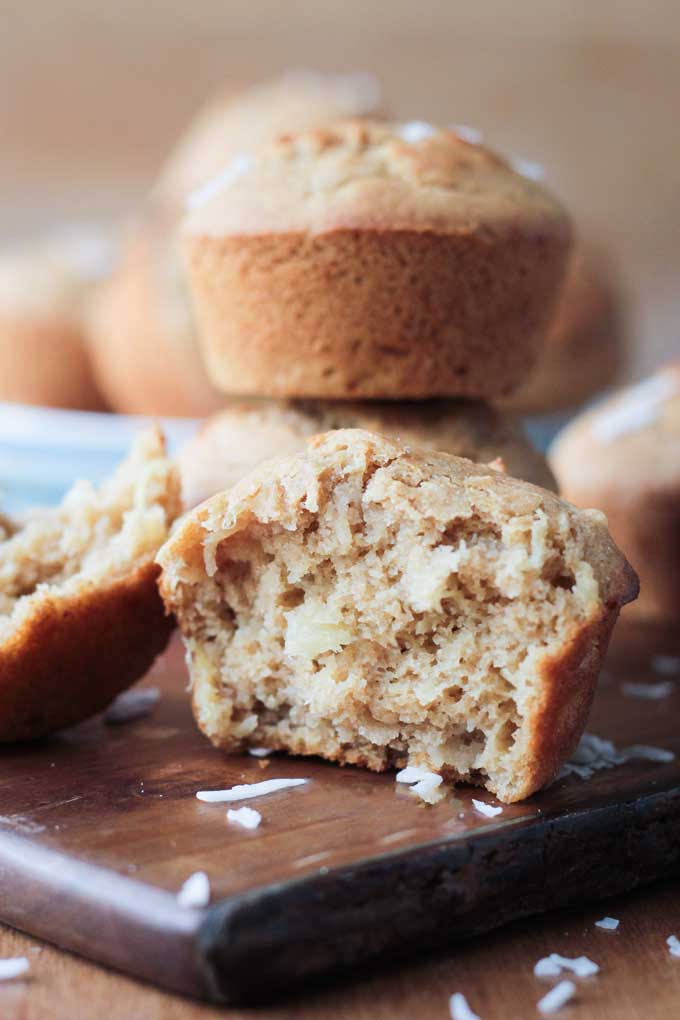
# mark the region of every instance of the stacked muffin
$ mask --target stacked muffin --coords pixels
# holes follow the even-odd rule
[[[501,157],[453,132],[419,122],[399,125],[356,119],[283,136],[254,152],[241,154],[221,173],[191,195],[181,231],[203,357],[212,384],[226,396],[252,398],[229,406],[212,421],[183,457],[187,494],[192,502],[230,485],[262,458],[298,448],[309,434],[333,427],[364,427],[481,462],[501,455],[511,473],[546,486],[553,481],[545,464],[514,425],[491,405],[525,384],[536,360],[560,289],[571,235],[562,207],[537,183],[518,174]]]

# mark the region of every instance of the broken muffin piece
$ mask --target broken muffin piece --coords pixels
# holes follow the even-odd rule
[[[508,803],[527,796],[549,781],[580,738],[607,641],[621,606],[637,595],[637,577],[609,536],[604,517],[596,511],[579,511],[547,491],[454,456],[413,450],[397,442],[360,430],[339,430],[311,439],[302,454],[265,462],[229,491],[213,497],[188,516],[160,553],[161,589],[168,610],[176,614],[190,657],[194,709],[200,729],[217,745],[232,750],[259,745],[382,769],[410,764],[485,787]]]
[[[156,582],[159,569],[153,560],[181,506],[178,471],[166,456],[162,434],[155,428],[138,437],[129,456],[97,491],[83,480],[75,484],[58,507],[31,510],[21,518],[7,523],[0,538],[0,741],[31,739],[77,722],[105,708],[117,694],[143,675],[166,645],[173,623],[164,613]]]

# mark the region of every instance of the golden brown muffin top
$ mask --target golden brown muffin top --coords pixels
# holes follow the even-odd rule
[[[306,130],[336,118],[375,114],[380,103],[380,83],[371,73],[358,71],[342,74],[300,69],[287,71],[277,77],[256,84],[245,89],[227,88],[211,99],[193,120],[166,162],[154,191],[154,197],[162,203],[181,206],[189,193],[220,172],[237,153],[258,148],[274,139],[283,131]]]
[[[454,131],[419,122],[393,124],[377,121],[348,120],[305,133],[283,135],[274,143],[254,153],[242,153],[218,176],[190,196],[185,226],[189,232],[215,236],[288,232],[321,232],[342,229],[410,229],[469,234],[527,233],[568,237],[568,221],[561,207],[540,185],[515,172],[501,157],[485,147],[468,142]]]

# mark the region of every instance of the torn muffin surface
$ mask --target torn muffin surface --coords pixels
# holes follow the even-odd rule
[[[156,585],[158,569],[153,560],[180,510],[179,473],[166,455],[162,434],[156,427],[138,437],[129,456],[97,490],[89,482],[77,482],[57,507],[33,509],[15,520],[5,519],[0,536],[0,740],[27,739],[69,725],[105,707],[117,693],[142,675],[167,642],[172,624],[165,616]]]
[[[228,492],[214,497],[189,516],[160,553],[161,589],[168,609],[176,614],[190,657],[195,712],[200,728],[215,744],[233,750],[254,744],[364,765],[377,770],[409,763],[484,786],[508,802],[528,795],[550,779],[580,737],[610,631],[621,605],[636,595],[636,577],[611,540],[601,514],[574,509],[549,492],[454,456],[412,450],[384,437],[358,430],[340,430],[312,439],[303,453],[263,464]]]

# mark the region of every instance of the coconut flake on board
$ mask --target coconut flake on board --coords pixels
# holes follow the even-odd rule
[[[667,655],[657,655],[652,658],[651,663],[652,669],[658,674],[663,676],[680,675],[680,657]]]
[[[397,783],[410,785],[410,793],[418,797],[427,803],[434,804],[446,797],[446,789],[443,785],[443,780],[441,776],[422,767],[414,766],[408,766],[396,774],[395,778]]]
[[[268,748],[260,747],[253,747],[248,749],[248,754],[257,758],[263,758],[268,756],[272,754],[272,750]]]
[[[680,940],[673,934],[666,939],[666,943],[669,951],[672,956],[676,958],[680,958]]]
[[[468,1003],[466,997],[461,993],[454,993],[449,1000],[449,1008],[450,1020],[480,1020],[480,1018],[472,1009]]]
[[[618,750],[612,742],[589,733],[584,733],[577,747],[568,761],[559,769],[555,781],[573,775],[585,780],[590,778],[598,771],[611,768],[635,760],[646,760],[664,763],[674,760],[676,754],[665,749],[644,745],[634,745]]]
[[[552,1014],[558,1011],[572,999],[576,991],[576,986],[571,980],[564,980],[558,984],[541,999],[537,1004],[537,1009],[544,1014]]]
[[[211,893],[209,879],[205,872],[197,871],[190,876],[183,884],[176,897],[180,906],[195,909],[200,909],[209,905]]]
[[[503,809],[501,806],[494,806],[473,798],[472,801],[473,806],[476,812],[485,817],[492,818],[502,813]]]
[[[0,959],[0,981],[7,981],[22,977],[29,971],[30,967],[29,960],[25,957]]]
[[[409,787],[409,793],[432,805],[437,803],[443,799],[446,795],[446,789],[443,785],[443,780],[441,776],[435,773],[430,773]]]
[[[539,978],[559,977],[563,971],[568,971],[578,978],[590,977],[600,972],[600,967],[595,962],[584,956],[573,958],[564,957],[556,953],[552,954],[538,961],[534,968],[534,975]]]
[[[116,725],[126,723],[143,717],[149,714],[160,698],[160,690],[156,687],[147,687],[127,691],[120,693],[106,710],[104,716],[105,722],[110,725]]]
[[[239,784],[227,789],[220,790],[200,791],[196,792],[196,798],[200,801],[208,803],[218,803],[239,801],[267,795],[285,789],[307,784],[310,780],[303,778],[286,779],[282,778],[266,780],[250,784]]]
[[[595,927],[603,930],[614,931],[618,929],[620,923],[619,919],[606,916],[595,922]]]
[[[622,686],[622,692],[624,696],[646,700],[659,700],[670,696],[677,689],[675,684],[671,681],[668,680],[649,684],[643,683],[625,682]]]
[[[260,825],[262,818],[260,812],[247,806],[236,809],[229,809],[227,812],[227,821],[248,830],[254,830]]]

